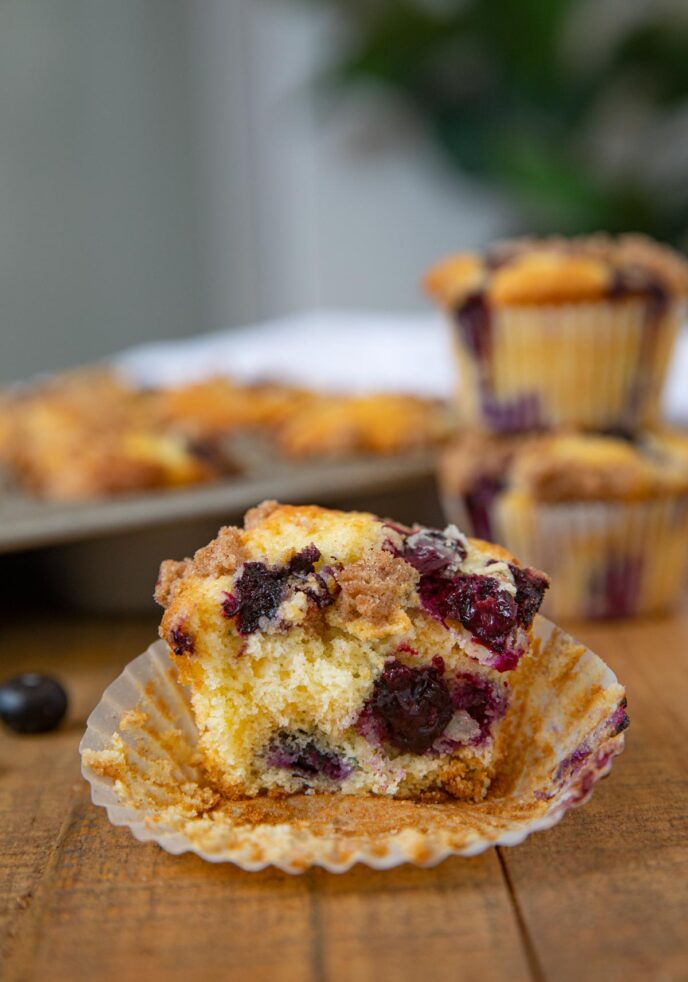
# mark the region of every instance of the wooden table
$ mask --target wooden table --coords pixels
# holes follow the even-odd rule
[[[644,980],[688,979],[688,613],[671,620],[578,628],[577,634],[607,660],[627,686],[632,723],[626,750],[589,805],[567,816],[562,824],[514,849],[492,850],[474,859],[452,859],[431,870],[405,867],[382,873],[360,868],[338,877],[318,870],[295,877],[272,870],[250,875],[227,865],[212,866],[190,855],[175,858],[109,825],[102,809],[91,806],[76,752],[85,719],[105,686],[155,635],[153,619],[46,618],[39,613],[3,623],[1,675],[21,670],[59,670],[73,697],[69,722],[56,734],[20,738],[0,733],[0,949],[5,979],[74,980],[184,979],[357,980],[432,982],[461,979]]]

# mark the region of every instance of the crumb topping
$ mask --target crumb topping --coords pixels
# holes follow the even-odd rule
[[[338,612],[346,621],[363,617],[375,623],[387,622],[418,584],[419,575],[410,564],[386,551],[380,551],[369,555],[358,561],[343,568],[337,576],[341,591],[337,603]]]
[[[154,592],[154,599],[162,607],[168,607],[175,597],[181,584],[192,572],[193,564],[191,559],[187,558],[181,561],[171,560],[164,560],[161,564]]]
[[[281,507],[279,502],[273,499],[267,499],[247,511],[244,517],[244,530],[251,530],[262,524],[268,517]]]
[[[193,559],[187,557],[183,561],[164,560],[161,565],[154,593],[155,601],[165,608],[169,606],[176,596],[182,583],[191,576],[207,577],[220,576],[233,573],[247,558],[243,545],[241,531],[235,527],[223,526],[213,541],[196,551]]]
[[[223,526],[216,537],[211,543],[197,551],[194,556],[193,565],[195,574],[201,576],[220,576],[233,573],[247,557],[243,544],[242,533],[238,528],[230,526]]]

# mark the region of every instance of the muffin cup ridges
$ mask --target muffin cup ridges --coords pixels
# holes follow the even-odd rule
[[[512,675],[512,707],[501,732],[497,772],[486,799],[479,804],[451,801],[433,804],[384,798],[302,794],[280,799],[264,797],[234,801],[224,800],[210,784],[197,751],[197,733],[186,690],[179,683],[164,642],[157,641],[112,683],[89,718],[81,745],[82,771],[91,788],[93,802],[106,808],[111,823],[127,826],[140,841],[154,841],[173,854],[190,851],[211,862],[231,862],[248,871],[272,865],[294,874],[315,865],[340,873],[359,862],[382,870],[406,862],[430,866],[451,855],[472,856],[494,845],[516,845],[533,832],[555,825],[569,809],[586,801],[597,781],[609,772],[613,758],[623,750],[626,718],[624,691],[609,668],[596,655],[543,618],[536,619],[532,651]]]
[[[648,300],[635,298],[618,301],[523,307],[488,307],[487,302],[467,320],[457,312],[451,315],[450,325],[460,376],[457,398],[462,421],[497,431],[508,431],[573,426],[590,429],[634,428],[651,425],[659,419],[662,394],[673,347],[686,308],[682,300],[671,301],[659,315]]]

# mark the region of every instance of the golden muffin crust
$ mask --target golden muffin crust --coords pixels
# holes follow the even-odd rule
[[[584,302],[590,302],[604,298],[619,299],[661,291],[670,296],[685,296],[688,292],[688,262],[683,255],[643,235],[632,234],[616,237],[599,234],[586,237],[571,238],[519,239],[497,243],[484,253],[461,253],[439,262],[429,270],[424,281],[427,292],[444,306],[453,307],[469,295],[480,294],[496,306],[520,306]]]
[[[276,383],[245,384],[226,378],[210,378],[202,381],[160,390],[158,396],[161,415],[168,422],[190,433],[203,435],[224,434],[241,429],[261,427],[271,427],[281,423],[295,411],[315,400],[314,394],[300,389]]]
[[[317,455],[332,455],[361,452],[368,453],[391,454],[415,447],[430,445],[447,437],[452,426],[446,407],[440,403],[412,396],[382,393],[368,396],[320,396],[315,403],[298,408],[279,428],[277,438],[280,449],[289,457],[300,458]]]

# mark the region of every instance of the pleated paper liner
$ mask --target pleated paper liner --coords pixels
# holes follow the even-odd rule
[[[460,327],[451,319],[450,324],[461,378],[457,396],[463,421],[499,431],[510,431],[541,427],[578,426],[591,429],[634,428],[650,425],[659,419],[661,398],[669,362],[685,306],[680,300],[670,304],[662,317],[655,319],[647,302],[641,299],[548,306],[496,308],[490,312],[485,335],[473,342],[481,347],[479,355],[466,344]]]
[[[587,799],[596,780],[608,772],[613,757],[623,749],[623,690],[602,660],[542,619],[538,624],[533,654],[517,669],[512,709],[504,734],[502,763],[487,800],[479,805],[450,802],[436,806],[380,799],[301,795],[278,801],[263,798],[225,803],[211,787],[196,756],[196,731],[185,690],[178,684],[164,644],[158,642],[133,662],[108,690],[91,717],[81,746],[85,775],[91,783],[94,803],[104,805],[113,824],[128,825],[139,839],[155,841],[172,853],[192,851],[210,861],[231,861],[249,870],[272,864],[294,873],[316,864],[340,872],[359,861],[381,869],[407,861],[428,865],[452,854],[472,855],[494,844],[516,844],[533,831],[555,825],[567,809]]]
[[[489,511],[490,535],[526,563],[549,572],[552,584],[545,597],[543,612],[556,619],[592,619],[647,615],[665,612],[675,606],[685,585],[688,568],[688,495],[669,495],[646,501],[539,503],[506,494],[496,497]],[[448,520],[470,531],[472,523],[460,496],[444,495],[444,510]]]
[[[405,862],[430,866],[451,855],[471,856],[495,845],[516,845],[532,833],[555,825],[569,809],[587,801],[596,782],[610,771],[613,758],[623,750],[626,721],[624,690],[601,658],[543,618],[537,618],[532,654],[526,656],[511,677],[514,688],[511,707],[500,737],[500,753],[496,776],[485,801],[475,805],[456,801],[428,804],[382,798],[305,794],[279,799],[263,797],[238,801],[224,801],[209,782],[197,753],[197,733],[187,693],[178,681],[164,644],[160,640],[132,662],[108,688],[90,717],[80,748],[83,774],[91,786],[93,803],[104,806],[112,824],[128,826],[139,841],[154,841],[173,854],[190,851],[211,862],[231,862],[249,871],[273,865],[293,874],[317,865],[341,873],[359,862],[383,870]]]

